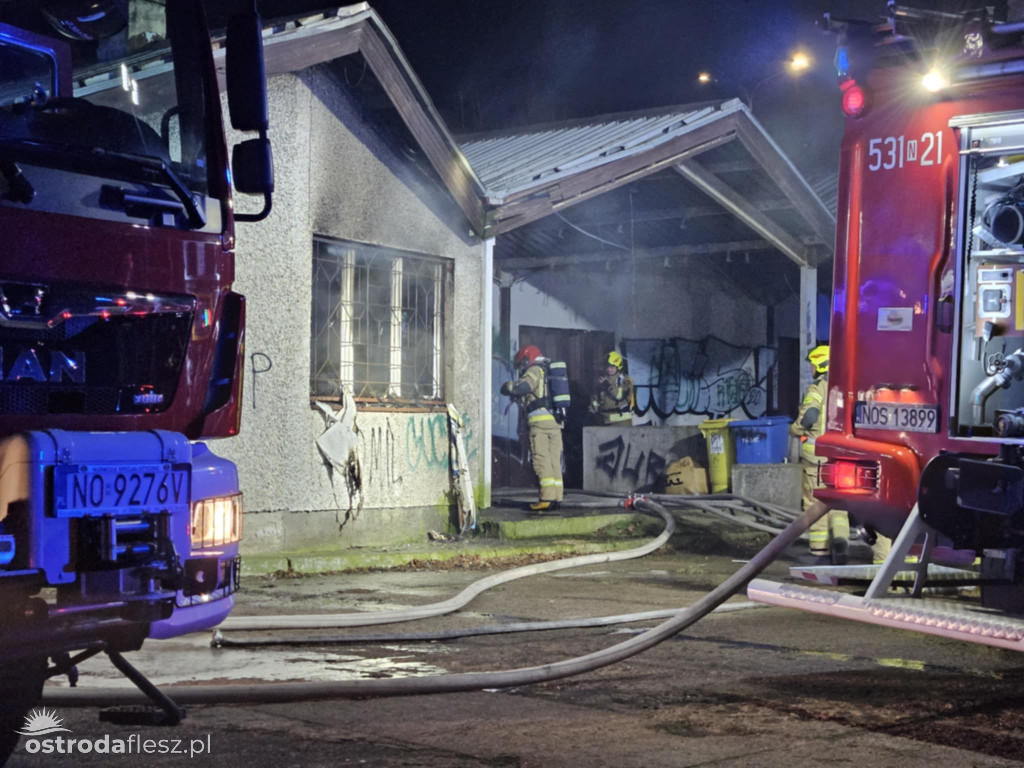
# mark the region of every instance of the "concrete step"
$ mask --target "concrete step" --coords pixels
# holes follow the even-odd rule
[[[604,514],[592,511],[583,512],[561,509],[540,514],[514,509],[495,509],[482,512],[479,522],[479,535],[502,540],[519,540],[552,537],[604,536],[610,537],[658,535],[665,525],[661,520],[648,515],[629,513],[618,513]]]

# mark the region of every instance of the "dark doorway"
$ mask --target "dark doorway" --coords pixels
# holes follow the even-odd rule
[[[779,337],[777,341],[778,347],[778,363],[776,367],[778,374],[778,413],[787,415],[795,420],[803,394],[800,390],[799,372],[806,362],[799,360],[799,339],[788,337]]]
[[[583,458],[582,431],[588,412],[588,407],[597,376],[610,350],[614,349],[615,337],[613,332],[546,328],[531,326],[519,326],[519,348],[529,344],[536,345],[548,359],[564,361],[567,366],[570,385],[571,403],[563,433],[563,444],[565,471],[563,480],[567,488],[583,488]],[[519,430],[523,440],[527,440],[525,425]]]

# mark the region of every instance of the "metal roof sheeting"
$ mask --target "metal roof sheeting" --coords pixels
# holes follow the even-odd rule
[[[733,99],[720,104],[656,115],[629,117],[577,125],[564,125],[545,130],[533,130],[494,137],[466,140],[459,145],[484,187],[490,203],[497,203],[537,186],[627,157],[640,154],[735,112],[742,108],[741,100]]]

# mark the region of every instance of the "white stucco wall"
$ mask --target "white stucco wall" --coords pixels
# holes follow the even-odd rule
[[[245,398],[240,437],[217,442],[215,449],[238,464],[246,511],[245,551],[264,551],[298,546],[400,541],[435,523],[450,487],[447,415],[442,412],[360,412],[357,419],[363,479],[363,509],[347,515],[351,501],[342,480],[333,483],[313,441],[325,429],[322,415],[310,406],[309,387],[313,237],[317,235],[401,249],[454,260],[454,286],[445,327],[446,396],[468,420],[468,450],[474,460],[480,453],[471,433],[482,417],[480,362],[482,242],[468,236],[469,225],[440,188],[368,124],[354,98],[320,68],[272,78],[268,84],[276,179],[273,213],[263,222],[237,224],[237,290],[247,297]],[[251,361],[254,352],[270,357],[272,370],[253,376]],[[235,202],[239,210],[254,210],[255,202],[240,196]],[[475,464],[470,471],[475,483],[481,474]]]
[[[702,272],[698,267],[655,269],[643,266],[632,272],[626,256],[610,270],[597,268],[546,271],[516,284],[511,291],[511,339],[516,342],[520,324],[544,327],[614,331],[617,338],[663,338],[678,337],[697,340],[711,335],[735,345],[753,345],[765,343],[765,308],[742,294],[733,284],[721,278]]]

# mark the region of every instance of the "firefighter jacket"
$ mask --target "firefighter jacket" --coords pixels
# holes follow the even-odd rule
[[[801,459],[814,463],[819,463],[824,460],[815,456],[815,442],[817,437],[823,434],[825,425],[825,402],[827,390],[827,377],[823,375],[816,377],[808,388],[798,411],[797,418],[790,427],[790,435],[801,438]]]
[[[598,414],[603,424],[631,421],[634,402],[634,386],[631,378],[620,373],[609,376],[605,375],[598,378],[596,390],[591,402],[590,408],[591,412]]]
[[[532,425],[545,421],[556,422],[550,407],[546,368],[539,357],[534,363],[527,368],[516,382],[507,382],[502,385],[501,391],[505,394],[515,398],[527,415],[528,423]]]

